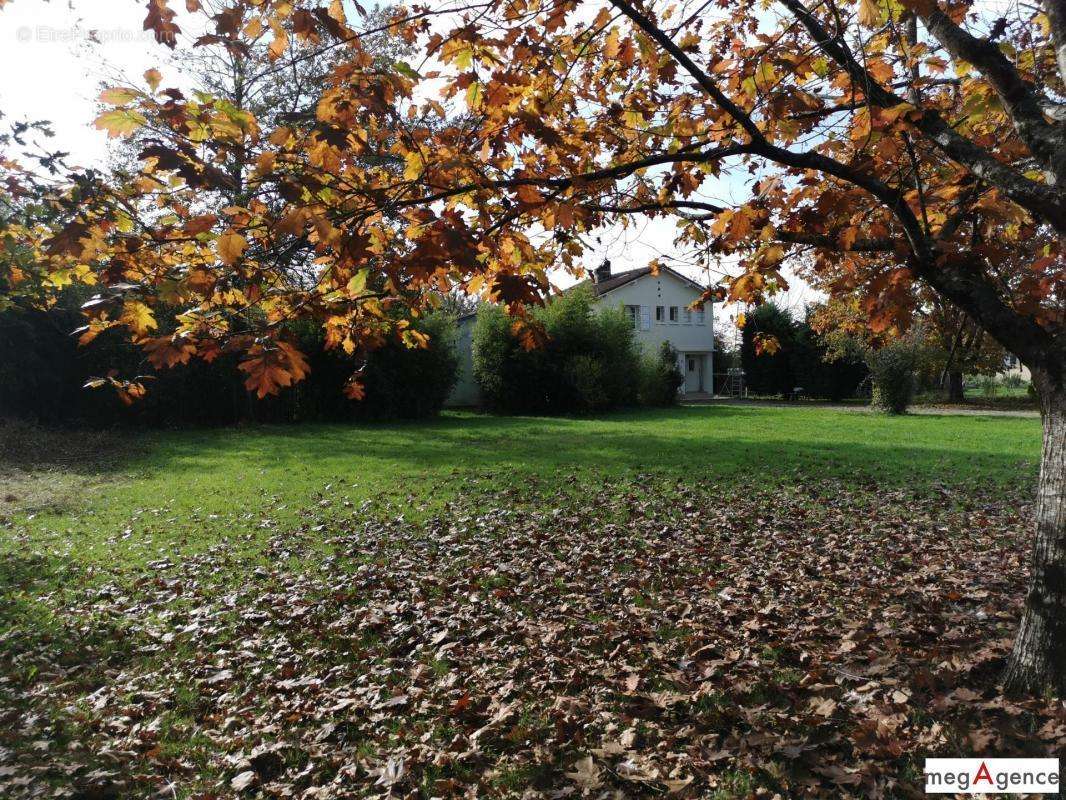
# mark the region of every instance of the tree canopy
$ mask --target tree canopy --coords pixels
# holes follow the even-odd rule
[[[158,364],[212,356],[220,345],[247,351],[249,371],[265,393],[301,376],[300,357],[283,343],[284,320],[312,316],[328,329],[331,342],[352,351],[391,334],[390,305],[425,306],[434,290],[461,289],[511,304],[517,320],[548,291],[548,268],[576,266],[594,230],[633,214],[677,215],[681,242],[739,256],[743,270],[727,287],[731,299],[758,300],[792,256],[819,286],[862,294],[875,328],[901,323],[914,304],[913,282],[921,280],[963,307],[1029,364],[1040,365],[1039,350],[1061,327],[1062,240],[1066,209],[1057,180],[1064,166],[1062,85],[1052,44],[1055,4],[991,20],[960,3],[941,6],[929,0],[759,4],[633,5],[628,2],[492,2],[399,8],[362,26],[335,3],[232,1],[212,17],[213,31],[196,42],[242,53],[264,46],[280,72],[306,47],[340,51],[316,109],[264,122],[226,98],[183,94],[151,71],[142,84],[109,88],[98,124],[111,135],[143,138],[141,173],[120,184],[89,178],[69,191],[70,221],[61,232],[40,242],[51,279],[95,281],[103,291],[86,338],[106,326],[125,325]],[[418,51],[421,61],[384,63],[366,43],[384,30]],[[151,0],[145,25],[171,47],[180,32],[165,0]],[[750,190],[744,203],[729,205],[708,199],[718,180],[732,180]],[[161,342],[154,309],[160,300],[177,310],[178,331]],[[279,270],[285,252],[305,243],[314,251],[304,270]],[[255,151],[255,169],[236,186],[230,166]],[[208,207],[203,194],[224,189],[237,195],[224,208]]]

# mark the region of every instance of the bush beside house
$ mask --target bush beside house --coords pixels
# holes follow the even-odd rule
[[[906,339],[900,339],[891,342],[876,350],[872,350],[867,358],[871,371],[871,378],[873,386],[873,405],[888,413],[904,414],[913,401],[916,385],[917,348],[914,342]]]
[[[666,407],[678,404],[680,390],[686,378],[679,368],[679,352],[668,342],[663,342],[657,357],[644,356],[640,366],[640,380],[638,392],[638,399],[641,405],[653,407]]]
[[[593,294],[587,287],[581,287],[556,297],[543,308],[534,311],[534,316],[543,326],[549,340],[543,348],[526,351],[512,330],[510,317],[498,306],[481,307],[473,335],[474,375],[481,389],[482,402],[491,412],[537,414],[590,413],[637,404],[664,405],[676,402],[681,376],[676,365],[676,350],[672,370],[664,369],[660,359],[645,358],[634,334],[633,323],[621,309],[595,310]]]

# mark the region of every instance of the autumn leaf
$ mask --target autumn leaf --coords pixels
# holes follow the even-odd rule
[[[260,399],[280,392],[282,388],[290,386],[306,377],[310,370],[305,358],[301,353],[288,343],[279,341],[269,344],[256,344],[249,350],[247,358],[239,364],[239,369],[248,375],[244,385],[250,391],[254,391]]]
[[[309,212],[303,208],[296,208],[289,211],[276,222],[275,226],[275,230],[280,233],[290,235],[299,235],[303,230],[309,216]]]
[[[158,326],[152,310],[141,301],[127,301],[124,305],[119,321],[130,329],[136,337],[142,337]]]
[[[153,68],[148,70],[144,74],[144,78],[147,84],[150,88],[152,92],[156,91],[161,83],[162,79],[162,75],[158,69]]]
[[[527,204],[537,204],[543,201],[543,197],[537,188],[531,185],[522,185],[517,188],[516,194],[519,200]]]
[[[196,346],[189,342],[169,336],[147,338],[142,345],[151,364],[157,368],[171,368],[180,364],[187,364],[196,352]]]
[[[882,21],[882,12],[878,4],[878,0],[859,0],[859,6],[858,17],[860,24],[872,28],[878,27]]]
[[[98,129],[106,131],[110,139],[131,135],[144,126],[147,120],[140,112],[131,109],[119,108],[102,113],[95,121],[95,125]]]
[[[211,230],[218,221],[218,217],[213,214],[204,214],[189,219],[185,224],[185,231],[190,235],[196,236]]]
[[[248,245],[248,243],[244,236],[232,231],[230,231],[218,237],[217,244],[217,250],[220,260],[227,266],[231,266],[237,262],[245,251]]]
[[[289,42],[288,35],[281,23],[273,20],[271,22],[271,28],[273,32],[273,39],[268,47],[268,51],[271,59],[275,60],[281,57],[288,48]]]
[[[775,335],[760,332],[755,334],[753,341],[756,355],[758,356],[765,355],[771,356],[777,353],[780,349],[780,343]]]
[[[578,784],[584,790],[591,790],[596,788],[601,784],[600,769],[594,762],[592,756],[587,756],[574,763],[572,770],[566,773],[566,777]]]
[[[118,106],[125,105],[132,102],[138,98],[144,96],[141,92],[135,89],[124,87],[107,88],[100,94],[100,100],[105,103]]]
[[[365,387],[360,377],[356,376],[351,379],[345,384],[343,392],[348,399],[355,401],[360,401],[366,398],[366,394]]]
[[[409,181],[418,179],[421,175],[423,168],[423,162],[420,153],[416,151],[411,151],[405,155],[405,167],[403,175],[404,179]]]

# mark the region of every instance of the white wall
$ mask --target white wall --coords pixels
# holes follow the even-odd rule
[[[451,406],[474,406],[480,403],[480,389],[473,375],[473,352],[472,343],[473,333],[477,318],[476,315],[471,315],[457,322],[457,332],[456,351],[458,359],[457,383],[444,405]]]
[[[624,285],[598,298],[599,304],[611,307],[630,305],[647,306],[650,310],[650,330],[637,330],[636,336],[648,353],[656,354],[662,342],[668,340],[679,352],[711,352],[713,345],[713,303],[707,303],[704,307],[704,322],[702,326],[696,324],[697,314],[692,312],[692,324],[686,324],[682,321],[676,324],[668,322],[668,311],[671,306],[677,306],[679,310],[679,320],[684,320],[684,309],[699,297],[701,292],[689,284],[663,270],[658,277],[648,275]],[[667,319],[659,323],[655,317],[655,307],[665,306]]]

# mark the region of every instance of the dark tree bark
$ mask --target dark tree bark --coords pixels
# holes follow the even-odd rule
[[[963,374],[961,370],[953,369],[948,372],[948,401],[960,403],[965,401],[964,385]]]
[[[1005,675],[1005,689],[1012,694],[1041,694],[1049,691],[1066,698],[1066,385],[1043,372],[1034,372],[1033,381],[1041,400],[1044,433],[1042,457],[1036,502],[1036,536],[1025,608]]]

